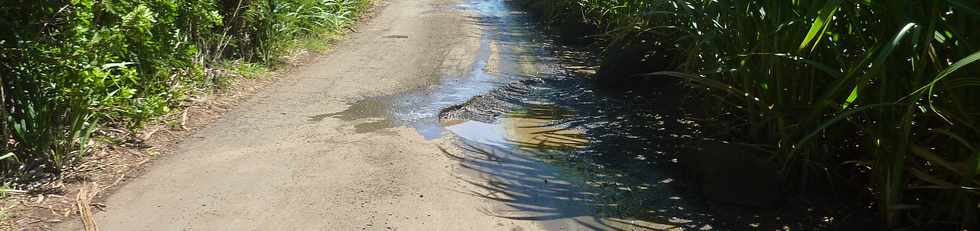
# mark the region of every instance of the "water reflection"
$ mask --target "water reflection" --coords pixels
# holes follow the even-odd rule
[[[702,230],[781,229],[785,227],[805,227],[809,229],[824,229],[835,226],[835,219],[828,219],[839,207],[827,206],[811,209],[816,202],[804,203],[792,200],[777,208],[756,208],[711,202],[702,198],[699,186],[684,166],[689,144],[704,136],[697,120],[679,110],[684,93],[670,80],[642,92],[600,92],[586,76],[595,72],[594,58],[585,50],[555,45],[546,36],[531,32],[535,30],[523,15],[509,10],[502,0],[482,1],[472,0],[457,9],[478,12],[471,20],[485,28],[479,53],[470,72],[463,76],[448,76],[430,88],[395,95],[364,99],[355,103],[345,112],[311,116],[310,122],[333,118],[360,122],[355,127],[359,133],[396,126],[410,126],[429,139],[441,137],[447,130],[459,138],[460,150],[444,148],[445,155],[459,160],[466,174],[459,179],[473,187],[463,193],[500,202],[502,206],[482,209],[487,214],[511,219],[540,221],[551,229],[585,228],[611,230],[666,230],[687,229]],[[447,109],[459,111],[455,115],[440,119],[437,114]]]
[[[588,142],[583,131],[579,129],[570,127],[561,127],[560,121],[575,117],[574,111],[552,104],[536,104],[504,115],[501,119],[500,123],[505,129],[505,133],[508,138],[508,142],[518,145],[520,149],[532,151],[557,150],[565,150],[565,151],[585,148]]]
[[[536,104],[530,107],[523,108],[507,113],[492,122],[483,122],[475,120],[443,120],[446,129],[452,132],[456,135],[469,141],[492,145],[502,148],[521,149],[532,151],[564,151],[585,148],[588,142],[582,130],[560,126],[557,122],[564,118],[570,118],[574,117],[571,111],[554,105],[542,105]]]

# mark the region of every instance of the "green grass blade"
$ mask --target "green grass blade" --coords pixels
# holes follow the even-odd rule
[[[884,104],[879,104],[869,105],[848,110],[822,123],[814,130],[809,133],[796,142],[796,147],[801,147],[802,145],[818,135],[823,131],[840,121],[855,114],[877,108],[882,107],[894,106],[898,106],[902,104],[886,103]]]
[[[794,55],[785,53],[754,53],[750,54],[737,55],[739,57],[746,57],[756,55],[765,55],[778,57],[787,59],[787,60],[799,62],[808,65],[829,75],[835,79],[839,79],[843,77],[843,73],[833,68],[829,65],[810,59],[799,56]]]
[[[940,166],[957,174],[963,176],[965,175],[964,170],[956,166],[956,165],[941,157],[939,155],[928,149],[918,145],[912,144],[909,149],[911,153],[924,159],[928,161],[933,164]]]
[[[818,16],[816,17],[811,25],[809,30],[799,47],[801,52],[809,46],[812,53],[819,43],[819,40],[823,37],[830,25],[832,19],[839,8],[839,1],[828,1],[822,9],[818,12]],[[812,43],[812,46],[809,45]]]
[[[924,171],[914,167],[907,168],[911,174],[911,175],[921,180],[941,187],[948,188],[956,188],[956,185],[947,181],[940,179]]]
[[[905,97],[909,97],[927,90],[931,94],[934,90],[935,86],[951,74],[964,67],[980,60],[980,51],[978,51],[956,62],[948,67],[942,71],[928,84],[918,89]]]
[[[762,100],[754,96],[748,92],[717,80],[692,74],[670,71],[662,71],[660,72],[656,72],[640,75],[641,76],[668,76],[690,81],[696,84],[709,88],[724,91],[735,95],[753,98],[761,105],[767,105]]]

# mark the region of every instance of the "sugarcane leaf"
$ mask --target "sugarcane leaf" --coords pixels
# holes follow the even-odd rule
[[[965,175],[963,169],[959,168],[954,164],[941,157],[937,154],[921,146],[913,144],[909,146],[910,152],[932,163],[942,167],[955,173],[959,175]]]
[[[811,53],[816,48],[820,40],[826,32],[829,27],[834,15],[839,8],[839,1],[828,1],[823,8],[819,10],[818,15],[815,19],[799,47],[800,52],[804,50],[809,46]],[[810,46],[812,42],[813,46]]]

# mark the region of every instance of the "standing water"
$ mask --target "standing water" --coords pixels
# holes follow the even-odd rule
[[[469,192],[475,196],[501,202],[502,206],[484,209],[487,214],[512,219],[540,221],[548,229],[694,230],[777,229],[800,226],[814,229],[836,227],[832,208],[817,209],[797,202],[781,206],[761,206],[743,203],[717,203],[703,198],[702,186],[688,181],[691,177],[679,157],[687,150],[681,146],[701,137],[698,124],[677,109],[679,97],[666,91],[601,93],[587,77],[593,70],[594,58],[580,49],[559,46],[538,30],[523,12],[513,10],[502,0],[470,0],[456,9],[476,14],[482,29],[479,51],[468,72],[461,76],[446,76],[431,88],[392,95],[365,99],[353,104],[347,111],[311,118],[316,120],[328,117],[355,120],[367,115],[381,116],[385,119],[358,125],[356,130],[364,132],[399,126],[413,127],[428,140],[452,135],[465,153],[461,155],[447,154],[459,159],[467,174],[483,178],[466,182],[489,193]],[[751,182],[727,184],[739,187],[760,188]]]

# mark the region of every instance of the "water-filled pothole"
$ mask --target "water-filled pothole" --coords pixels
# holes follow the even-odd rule
[[[494,158],[468,160],[469,168],[491,177],[491,184],[478,186],[517,196],[504,202],[512,209],[538,211],[530,214],[496,214],[502,217],[517,219],[554,220],[590,217],[587,227],[611,227],[623,229],[779,229],[785,226],[817,229],[837,226],[834,217],[840,206],[790,201],[772,208],[759,208],[711,202],[701,196],[704,186],[691,180],[690,164],[684,162],[690,150],[685,144],[697,143],[703,135],[697,121],[678,109],[679,94],[671,84],[644,92],[600,92],[585,75],[595,72],[593,59],[588,52],[556,45],[535,30],[531,23],[519,12],[509,10],[501,0],[474,1],[459,8],[477,12],[484,27],[480,49],[469,72],[462,76],[447,76],[434,85],[420,90],[359,100],[343,112],[312,116],[311,121],[333,118],[360,122],[355,126],[356,132],[369,132],[397,126],[413,127],[428,140],[450,135],[458,138],[465,150]],[[737,163],[714,163],[706,166],[718,166]]]

